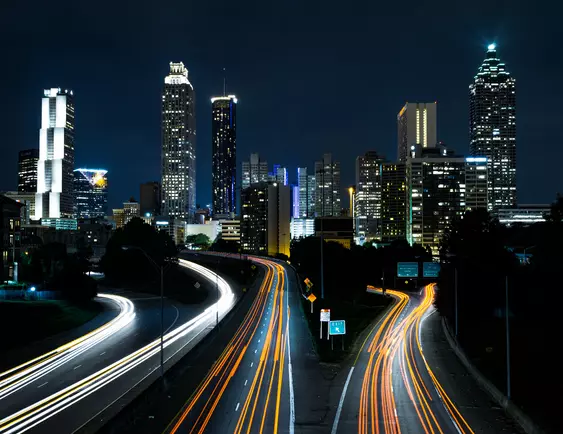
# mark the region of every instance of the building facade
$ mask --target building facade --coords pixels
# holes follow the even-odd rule
[[[20,214],[22,205],[11,199],[0,194],[0,284],[6,280],[13,280],[17,281],[17,262],[21,252],[21,225]]]
[[[291,240],[304,238],[310,236],[315,235],[315,217],[310,218],[302,217],[300,218],[292,218],[290,224]]]
[[[215,97],[211,99],[212,105],[212,207],[214,215],[234,215],[236,212],[236,193],[237,189],[236,166],[236,115],[237,99],[234,94],[226,96]]]
[[[356,158],[356,180],[355,191],[351,196],[350,205],[351,213],[355,220],[355,227],[356,237],[359,244],[363,244],[364,241],[381,240],[381,206],[382,188],[381,181],[382,165],[385,159],[373,150]]]
[[[76,169],[74,172],[74,202],[75,212],[74,214],[76,219],[86,219],[106,216],[108,210],[107,206],[108,202],[108,189],[107,170],[101,169]]]
[[[41,125],[39,140],[39,159],[37,165],[37,189],[35,203],[35,219],[48,218],[71,218],[73,214],[74,133],[75,121],[74,99],[72,90],[62,90],[58,87],[44,90],[44,96],[42,100]]]
[[[515,80],[498,57],[495,44],[490,44],[483,62],[469,87],[469,129],[470,151],[473,157],[488,157],[488,210],[494,213],[499,209],[515,207],[517,203],[516,180],[516,85]]]
[[[280,165],[274,165],[274,169],[272,173],[273,175],[273,181],[276,182],[280,183],[282,185],[288,185],[288,175],[287,168]]]
[[[241,247],[243,252],[248,253],[267,255],[285,254],[289,257],[290,236],[290,194],[289,187],[279,184],[258,183],[242,191],[241,198]]]
[[[188,72],[183,63],[170,62],[170,73],[165,77],[162,98],[162,141],[161,164],[162,206],[160,212],[164,215],[189,221],[193,218],[196,207],[196,132],[195,97],[194,89],[188,78]]]
[[[388,243],[399,239],[406,239],[407,213],[406,163],[392,162],[390,163],[382,163],[381,168],[381,236],[382,242]]]
[[[241,188],[244,189],[255,183],[264,182],[268,182],[268,172],[267,161],[260,159],[259,153],[251,153],[249,161],[243,161],[241,165],[242,173]]]
[[[297,169],[298,188],[299,192],[298,204],[299,210],[298,208],[299,217],[304,218],[312,218],[315,216],[316,196],[316,187],[315,176],[307,173],[307,167],[302,167]]]
[[[161,187],[160,183],[156,181],[147,182],[140,185],[140,211],[142,216],[157,216],[161,214]]]
[[[397,158],[399,162],[405,162],[407,158],[412,145],[420,144],[423,148],[434,147],[437,142],[437,103],[411,103],[407,102],[400,111],[397,117],[398,129],[398,145]]]
[[[23,193],[37,193],[37,171],[39,156],[39,149],[35,148],[34,149],[30,149],[19,151],[18,160],[18,192]]]
[[[316,202],[315,212],[317,216],[322,217],[334,216],[335,217],[340,216],[341,210],[340,185],[340,162],[332,160],[332,154],[324,154],[322,161],[315,162]]]
[[[537,223],[541,223],[546,221],[546,217],[550,212],[551,208],[551,204],[518,204],[515,208],[505,209],[499,209],[498,214],[499,222],[502,224],[510,227],[514,225],[527,226]]]
[[[487,157],[465,157],[466,165],[465,181],[466,187],[466,211],[477,209],[488,209],[488,172]]]

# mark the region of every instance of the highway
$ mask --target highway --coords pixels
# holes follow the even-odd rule
[[[292,309],[299,309],[299,295],[294,292],[290,295],[287,273],[284,265],[274,261],[253,257],[248,258],[266,269],[265,277],[251,307],[231,340],[205,377],[167,427],[167,433],[281,433],[294,433],[295,405],[291,355],[290,332]]]
[[[420,338],[420,327],[425,318],[433,312],[434,285],[428,285],[418,294],[409,295],[388,289],[387,294],[395,298],[395,303],[368,334],[350,369],[341,397],[332,428],[332,434],[356,432],[360,434],[391,433],[474,433],[472,429],[433,373],[424,356]]]
[[[152,381],[158,378],[160,362],[160,299],[140,294],[132,301],[120,296],[107,295],[123,305],[120,315],[108,325],[96,331],[0,375],[0,433],[41,432],[73,432],[131,391],[140,391],[137,386],[142,380]],[[218,286],[219,298],[209,297],[206,305],[182,307],[166,299],[164,320],[166,331],[163,343],[164,348],[165,368],[172,364],[200,340],[228,313],[235,303],[235,296],[229,285],[214,273],[200,265],[180,259],[180,264],[209,282],[210,287]]]

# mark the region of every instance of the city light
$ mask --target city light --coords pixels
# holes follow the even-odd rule
[[[488,50],[492,51],[496,49],[496,44],[494,43],[488,45]]]

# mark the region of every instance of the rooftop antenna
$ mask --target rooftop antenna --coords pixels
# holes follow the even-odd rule
[[[226,96],[226,70],[227,69],[223,68],[223,96]]]

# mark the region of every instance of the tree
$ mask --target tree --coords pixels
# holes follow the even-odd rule
[[[200,248],[198,249],[206,250],[211,245],[211,241],[209,237],[202,233],[198,233],[200,234],[190,235],[187,236],[185,241],[186,245],[190,245],[193,247]]]
[[[239,253],[240,249],[240,244],[234,241],[229,241],[223,239],[219,236],[211,246],[209,250],[213,251],[229,253]]]

